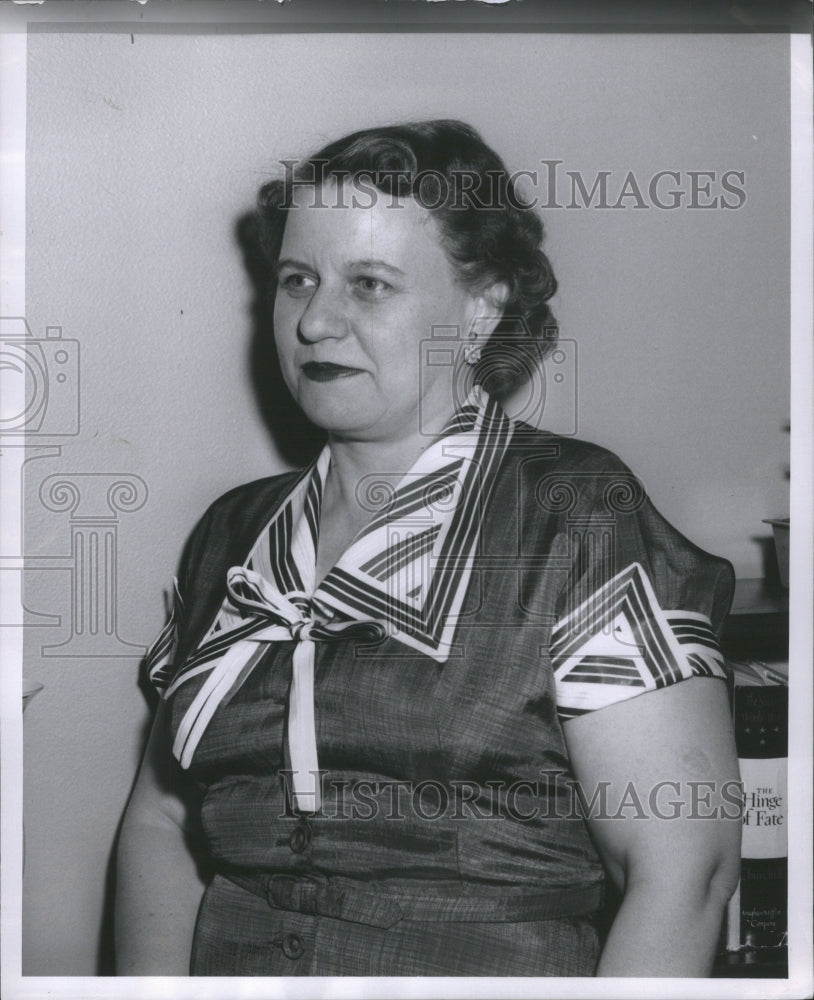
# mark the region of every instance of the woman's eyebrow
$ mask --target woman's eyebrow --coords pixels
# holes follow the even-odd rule
[[[349,261],[347,265],[349,269],[369,269],[371,268],[385,271],[395,276],[402,277],[407,277],[406,273],[397,267],[381,259],[376,259],[368,258]]]
[[[348,261],[346,267],[350,270],[379,269],[398,277],[407,278],[406,272],[382,259],[369,258]],[[296,270],[312,270],[312,266],[303,261],[292,258],[279,258],[274,266],[274,271],[278,273],[285,268]]]
[[[312,270],[311,266],[305,262],[291,258],[279,258],[274,266],[275,272],[278,272],[284,268],[288,268],[296,270]]]

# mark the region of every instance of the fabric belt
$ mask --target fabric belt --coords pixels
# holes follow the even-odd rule
[[[341,919],[386,929],[401,920],[488,922],[522,922],[590,915],[600,908],[602,900],[602,885],[567,887],[513,896],[500,891],[465,894],[458,888],[445,890],[443,885],[433,886],[432,892],[425,895],[392,889],[385,890],[361,889],[358,882],[315,875],[273,874],[269,875],[222,872],[223,876],[234,884],[266,900],[271,908]]]

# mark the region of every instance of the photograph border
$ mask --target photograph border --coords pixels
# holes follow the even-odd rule
[[[40,5],[5,3],[0,13],[0,216],[2,220],[0,314],[25,316],[25,58],[27,33],[56,32],[125,33],[407,32],[718,33],[771,33],[788,35],[790,51],[791,179],[791,522],[790,645],[795,696],[790,701],[790,745],[812,747],[812,676],[811,672],[814,551],[812,544],[812,338],[812,109],[810,4],[771,4],[624,3],[619,5],[515,2],[447,2],[355,0],[340,6],[330,0],[303,0],[230,3],[227,21],[223,5],[212,0],[61,2],[48,0]],[[789,860],[796,877],[789,882],[789,980],[619,980],[611,986],[606,980],[447,978],[231,980],[213,979],[38,977],[21,975],[22,836],[22,628],[3,628],[0,682],[2,721],[2,867],[1,872],[3,993],[7,997],[230,996],[443,996],[447,997],[538,996],[543,991],[565,997],[622,995],[632,997],[732,997],[761,996],[808,996],[812,987],[812,792],[811,751],[789,753],[789,787],[795,790],[789,821]],[[13,594],[3,593],[4,623],[13,609]],[[4,533],[15,529],[4,519]]]

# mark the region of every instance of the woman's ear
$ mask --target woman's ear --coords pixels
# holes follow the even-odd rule
[[[492,333],[502,317],[504,308],[509,297],[509,288],[505,282],[497,282],[484,289],[475,299],[475,306],[470,326],[470,336],[483,345],[488,341]]]

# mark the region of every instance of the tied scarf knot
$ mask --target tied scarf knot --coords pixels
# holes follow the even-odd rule
[[[314,623],[310,620],[301,620],[289,626],[289,630],[292,638],[295,642],[304,641],[311,639],[311,635]]]
[[[338,621],[321,621],[314,618],[312,611],[313,602],[304,591],[291,591],[284,595],[269,581],[257,572],[242,566],[231,567],[227,574],[227,590],[230,600],[235,607],[259,619],[265,619],[287,630],[291,639],[297,642],[308,641],[328,641],[350,638],[373,642],[380,640],[388,634],[388,630],[383,622],[374,619]],[[250,638],[258,641],[280,637],[260,631]]]
[[[311,623],[310,602],[307,594],[301,591],[294,591],[284,594],[262,575],[244,566],[236,566],[228,569],[226,586],[229,600],[240,611],[256,618],[266,620],[287,628],[294,638],[298,637],[301,630],[305,625]]]
[[[266,642],[293,640],[296,644],[292,660],[292,676],[288,707],[287,746],[292,795],[297,808],[304,812],[318,811],[321,804],[314,703],[314,642],[354,638],[369,641],[381,640],[386,633],[383,623],[375,620],[321,621],[314,618],[315,601],[302,591],[294,591],[284,594],[260,573],[243,566],[229,568],[227,575],[228,598],[238,610],[259,622],[262,626],[235,644],[212,673],[216,678],[220,669],[222,677],[211,681],[223,691],[217,703],[225,696],[227,683],[231,686],[241,677],[245,677],[261,657]],[[194,748],[188,745],[183,749],[189,761]],[[216,703],[208,714],[208,719],[214,711]]]

